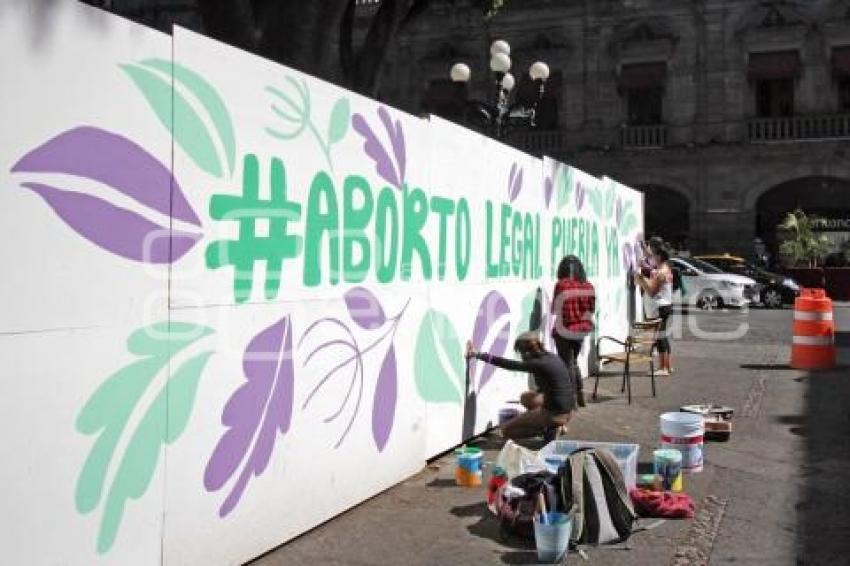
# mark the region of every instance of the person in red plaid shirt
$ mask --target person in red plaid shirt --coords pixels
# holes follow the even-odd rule
[[[570,376],[573,381],[577,404],[581,407],[585,406],[582,380],[577,361],[585,337],[593,331],[593,317],[596,306],[595,288],[587,279],[582,263],[576,255],[567,255],[560,261],[557,274],[558,280],[553,294],[552,313],[556,316],[552,334],[557,352],[569,369]]]

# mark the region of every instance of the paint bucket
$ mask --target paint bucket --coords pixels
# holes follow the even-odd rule
[[[542,562],[558,562],[562,564],[566,562],[560,562],[568,550],[571,531],[571,520],[568,514],[557,512],[545,513],[545,523],[540,521],[540,514],[536,514],[534,518],[534,534],[538,560]]]
[[[689,473],[702,471],[703,463],[704,418],[700,415],[682,412],[670,412],[660,415],[661,449],[674,449],[680,451],[682,458],[681,465],[684,472]]]
[[[682,491],[683,478],[682,477],[682,453],[676,449],[659,449],[654,451],[654,471],[660,482],[660,489],[664,491],[673,491],[678,492]]]
[[[498,417],[498,423],[501,428],[504,424],[519,415],[519,409],[512,407],[507,407],[499,410]]]
[[[481,449],[476,447],[463,447],[455,450],[456,461],[455,476],[457,486],[474,487],[482,485],[482,463],[483,453]]]

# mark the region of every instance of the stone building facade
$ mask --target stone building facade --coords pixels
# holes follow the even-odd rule
[[[833,226],[850,226],[850,32],[850,0],[767,1],[761,0],[511,0],[495,18],[483,19],[471,2],[434,0],[430,11],[403,32],[389,58],[382,79],[381,98],[413,113],[429,111],[460,120],[463,95],[447,81],[450,65],[461,60],[473,68],[468,97],[486,99],[494,90],[488,64],[490,42],[503,38],[511,44],[516,82],[534,60],[545,60],[554,72],[537,128],[510,133],[506,141],[537,155],[547,154],[595,174],[606,174],[646,192],[647,232],[660,234],[694,251],[750,253],[756,235],[776,246],[776,225],[784,213],[798,206],[837,220]]]
[[[406,25],[389,51],[381,78],[380,99],[415,114],[431,112],[462,122],[468,99],[489,100],[495,91],[488,65],[490,43],[497,38],[510,42],[519,100],[533,99],[537,88],[522,76],[534,60],[546,60],[553,72],[538,107],[537,128],[510,132],[505,141],[536,155],[547,154],[597,175],[606,174],[645,192],[648,233],[661,235],[693,251],[750,253],[756,235],[776,248],[776,225],[785,213],[797,207],[825,217],[830,239],[839,242],[850,237],[850,0],[510,0],[494,18],[482,18],[481,0],[431,0],[428,10]],[[168,32],[173,22],[204,32],[195,0],[85,0]],[[448,80],[451,64],[463,61],[474,70],[469,88],[459,89]],[[382,0],[356,0],[359,17],[354,42],[365,34],[365,25]]]

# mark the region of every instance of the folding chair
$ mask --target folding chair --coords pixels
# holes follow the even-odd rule
[[[656,340],[661,323],[661,319],[655,319],[643,322],[635,322],[632,326],[625,342],[609,336],[598,337],[596,344],[597,363],[596,368],[596,378],[592,398],[596,401],[600,374],[600,368],[603,363],[618,363],[623,365],[623,379],[620,392],[628,391],[628,401],[630,405],[632,400],[631,387],[631,377],[630,373],[632,365],[638,363],[648,363],[650,371],[652,390],[652,397],[656,396],[653,354],[656,347]],[[614,342],[624,347],[623,351],[606,354],[600,354],[600,344],[605,340]]]

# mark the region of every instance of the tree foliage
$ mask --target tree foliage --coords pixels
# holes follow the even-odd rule
[[[818,217],[807,214],[798,208],[792,212],[789,212],[779,227],[782,232],[782,241],[779,248],[781,254],[790,260],[793,265],[805,264],[809,267],[817,267],[829,250],[829,241],[825,236],[817,234],[813,229],[813,225],[818,221]]]
[[[314,75],[337,83],[363,94],[374,96],[377,92],[381,66],[394,38],[429,8],[432,3],[442,1],[458,7],[465,5],[479,11],[484,18],[491,18],[502,9],[508,0],[406,0],[382,0],[373,8],[357,13],[357,0],[327,0],[308,2],[301,0],[199,0],[198,5],[205,33],[220,40]],[[354,47],[355,26],[365,25],[366,32],[362,43]]]

